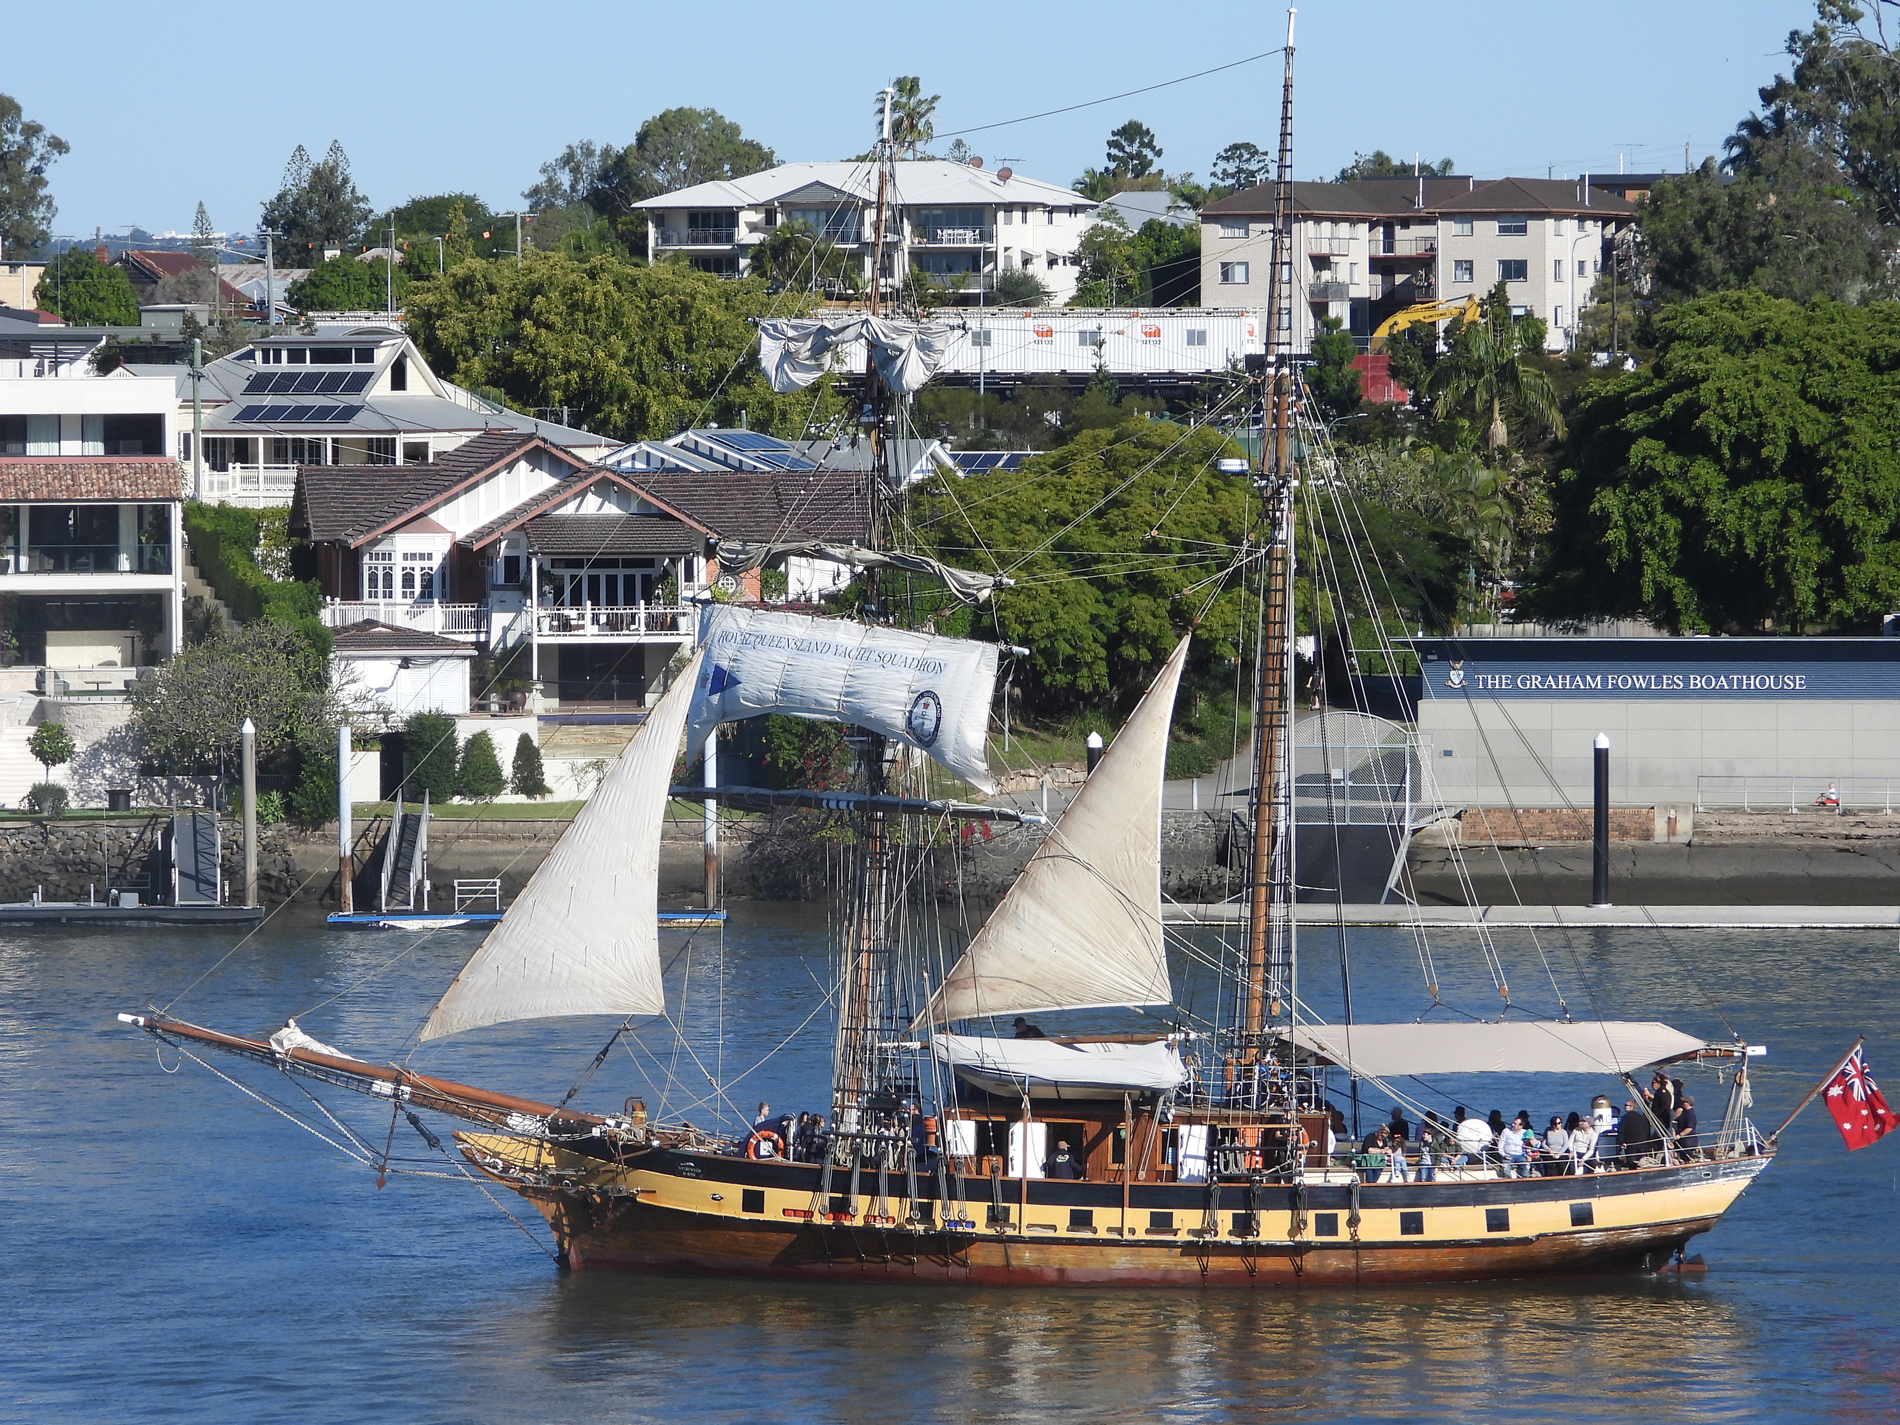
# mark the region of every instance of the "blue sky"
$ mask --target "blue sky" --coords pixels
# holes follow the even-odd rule
[[[314,10],[173,4],[159,10],[99,1],[25,7],[11,19],[0,88],[74,148],[52,171],[59,232],[188,229],[200,199],[220,229],[248,232],[298,142],[317,155],[340,138],[362,189],[380,207],[436,191],[474,191],[496,206],[513,205],[544,162],[575,138],[628,142],[644,118],[671,105],[713,106],[786,158],[844,158],[869,144],[873,92],[896,73],[918,73],[940,95],[939,133],[1126,91],[1270,49],[1281,41],[1285,11],[1230,0],[922,5],[839,0],[813,5],[634,3],[399,5],[334,0]],[[1696,160],[1715,150],[1778,67],[1787,32],[1811,22],[1809,0],[1607,0],[1589,7],[1520,0],[1391,3],[1308,0],[1298,18],[1297,176],[1328,177],[1358,149],[1447,156],[1478,177],[1607,171],[1681,167],[1685,140]],[[1270,146],[1277,121],[1278,61],[1270,60],[1100,107],[970,136],[978,152],[1065,185],[1101,158],[1105,133],[1132,116],[1158,132],[1167,169],[1206,176],[1213,153],[1236,139]]]

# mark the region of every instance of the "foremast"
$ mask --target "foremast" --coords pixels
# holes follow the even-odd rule
[[[835,1190],[834,1175],[841,1170],[848,1173],[846,1212],[857,1215],[861,1172],[870,1167],[877,1175],[878,1216],[884,1216],[889,1172],[901,1169],[914,1179],[909,1117],[920,1111],[912,1051],[900,1042],[905,1007],[896,1003],[896,941],[893,891],[895,851],[891,813],[872,803],[863,814],[863,853],[854,893],[854,910],[834,1061],[831,1150],[822,1173],[819,1194],[827,1199]],[[870,547],[884,548],[890,491],[889,448],[885,430],[892,399],[874,361],[867,361],[863,419],[871,446],[866,495]],[[892,89],[886,89],[878,150],[878,187],[873,239],[869,307],[873,320],[881,315],[886,216],[893,173],[891,130]],[[884,734],[862,727],[853,738],[869,798],[888,795],[890,746]],[[864,614],[872,622],[888,621],[878,569],[864,573]]]
[[[1294,467],[1289,434],[1295,397],[1292,313],[1293,281],[1291,178],[1295,12],[1289,11],[1284,61],[1266,342],[1266,367],[1260,389],[1261,445],[1257,481],[1266,546],[1261,577],[1262,606],[1254,708],[1254,774],[1250,800],[1252,835],[1237,1043],[1229,1059],[1229,1080],[1238,1098],[1251,1107],[1267,1108],[1261,1070],[1270,1060],[1270,1035],[1275,1024],[1292,1022],[1296,985],[1291,737],[1294,688],[1292,579],[1294,574],[1293,525]]]

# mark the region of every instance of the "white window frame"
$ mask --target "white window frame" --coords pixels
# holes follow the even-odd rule
[[[1452,222],[1452,236],[1474,236],[1475,228],[1474,219],[1467,217],[1453,217]]]
[[[1496,220],[1497,236],[1528,236],[1529,222],[1527,215],[1499,215]]]
[[[1248,238],[1250,225],[1246,218],[1220,218],[1220,236],[1223,240]]]
[[[1208,343],[1208,329],[1186,329],[1185,338],[1185,346],[1190,347],[1206,347]]]
[[[1498,280],[1505,282],[1529,281],[1527,259],[1498,259]],[[1523,269],[1520,274],[1515,276],[1509,275],[1508,269]]]
[[[1452,282],[1457,283],[1475,283],[1475,259],[1452,259]]]
[[[1221,262],[1219,266],[1219,284],[1224,285],[1250,285],[1250,263],[1243,261]]]

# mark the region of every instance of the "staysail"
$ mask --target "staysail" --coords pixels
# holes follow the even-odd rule
[[[573,1015],[631,1015],[664,1013],[657,926],[659,847],[665,803],[702,654],[696,653],[649,714],[648,719],[505,915],[437,1003],[421,1033],[424,1041],[500,1022]]]
[[[946,587],[961,600],[974,605],[986,600],[994,589],[1012,587],[1015,581],[1003,576],[956,568],[924,555],[898,551],[883,551],[825,541],[776,541],[754,542],[720,539],[715,548],[721,573],[742,574],[761,567],[770,559],[794,556],[821,559],[861,571],[892,568],[927,574],[942,580]]]
[[[694,681],[687,756],[690,761],[716,724],[772,713],[865,726],[922,751],[987,793],[995,790],[983,751],[999,656],[995,644],[727,605],[716,612],[704,644],[704,661]]]
[[[1161,800],[1171,716],[1190,640],[1183,637],[1088,780],[937,990],[913,1028],[982,1016],[1110,1006],[1168,1003],[1172,997],[1161,917],[1159,850]]]

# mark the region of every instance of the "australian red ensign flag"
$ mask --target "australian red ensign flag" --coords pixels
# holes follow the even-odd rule
[[[1890,1131],[1900,1127],[1900,1117],[1891,1110],[1870,1073],[1863,1051],[1857,1046],[1826,1086],[1825,1101],[1848,1148],[1854,1150],[1873,1143]]]

